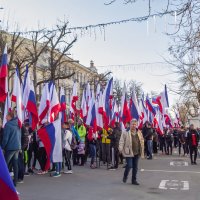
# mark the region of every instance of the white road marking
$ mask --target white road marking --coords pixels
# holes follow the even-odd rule
[[[189,190],[189,182],[187,181],[181,181],[183,184],[183,188],[180,189],[182,190]]]
[[[159,185],[159,189],[168,190],[166,189],[175,190],[182,190],[186,191],[184,190],[189,190],[189,182],[187,181],[171,180],[161,180],[160,184]]]
[[[180,166],[178,167],[183,166],[188,166],[188,162],[180,161],[171,161],[170,164],[170,166]]]
[[[159,172],[172,173],[189,173],[200,174],[200,172],[198,171],[177,171],[163,170],[154,170],[142,169],[139,171],[144,172]]]
[[[163,180],[160,182],[159,189],[162,189],[167,190],[166,183],[170,180]]]

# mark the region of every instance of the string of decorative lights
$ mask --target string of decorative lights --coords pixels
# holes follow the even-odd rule
[[[105,34],[105,27],[113,25],[126,23],[131,22],[142,22],[147,20],[150,18],[156,19],[154,18],[159,17],[161,17],[160,18],[166,15],[171,15],[177,18],[177,16],[184,12],[184,9],[180,9],[178,10],[173,10],[162,12],[160,12],[144,16],[132,18],[115,21],[108,22],[106,23],[102,23],[90,25],[73,27],[69,27],[68,30],[71,31],[77,31],[77,30],[81,31],[81,33],[82,35],[84,31],[89,31],[91,35],[91,30],[97,28],[103,28],[104,36]],[[51,30],[46,29],[48,28],[43,28],[43,29],[31,31],[14,31],[10,32],[11,34],[18,33],[26,35],[29,34],[39,32],[43,32],[48,34],[49,33],[55,32],[59,30],[59,28],[58,28]]]
[[[111,65],[99,66],[95,66],[98,70],[103,71],[108,71],[106,70],[115,71],[133,71],[145,71],[147,70],[151,72],[152,71],[156,71],[164,68],[167,69],[172,70],[169,68],[173,67],[171,65],[165,62],[153,62],[151,63],[144,63],[128,64],[121,64]]]

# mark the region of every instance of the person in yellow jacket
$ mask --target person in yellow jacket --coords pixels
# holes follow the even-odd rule
[[[102,129],[102,159],[105,165],[106,162],[110,163],[111,162],[110,153],[110,146],[111,140],[106,138],[108,137],[107,136],[109,135],[107,131],[104,129]]]
[[[83,123],[83,121],[81,118],[78,120],[78,124],[76,128],[79,136],[80,137],[80,141],[78,147],[78,162],[80,166],[83,166],[85,161],[85,145],[86,133],[86,129]],[[81,162],[80,164],[80,160],[81,158]]]

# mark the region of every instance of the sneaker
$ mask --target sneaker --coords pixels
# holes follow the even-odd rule
[[[133,181],[132,184],[135,185],[140,185],[137,181]]]
[[[94,165],[95,164],[91,165],[90,166],[91,169],[95,169],[97,167]]]
[[[17,183],[22,184],[20,183],[24,183],[23,180],[19,179],[18,179]]]
[[[12,178],[14,175],[14,174],[15,173],[11,172],[9,173]]]
[[[111,168],[109,168],[107,169],[113,171],[117,169],[113,167],[109,167]]]
[[[54,177],[60,177],[61,175],[61,174],[56,172],[51,176]]]
[[[27,171],[26,173],[25,171],[24,176],[30,176],[30,175]]]
[[[74,172],[71,170],[67,170],[69,171],[64,171],[64,174],[72,174]]]
[[[197,165],[196,161],[195,163],[194,161],[194,165]]]
[[[39,175],[43,175],[47,173],[46,171],[38,171],[37,174]]]

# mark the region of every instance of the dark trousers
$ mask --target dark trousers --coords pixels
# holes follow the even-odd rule
[[[174,137],[174,147],[176,148],[178,145],[178,137]]]
[[[165,152],[166,154],[166,143],[162,141],[160,143],[160,150],[163,152],[161,153]]]
[[[114,147],[112,147],[111,149],[112,155],[111,153],[112,157],[112,165],[114,168],[118,168],[119,162],[119,152],[118,148]]]
[[[72,170],[71,163],[71,159],[70,161],[71,157],[71,151],[69,151],[65,149],[63,151],[65,162],[65,166],[69,167],[68,168],[68,170]]]
[[[76,148],[77,149],[73,149],[73,165],[77,165],[78,163],[78,149]]]
[[[5,154],[5,159],[8,166],[9,168],[10,164],[13,168],[14,172],[14,185],[16,186],[18,179],[18,160],[19,150],[14,150],[16,151],[6,151]]]
[[[76,155],[78,156],[78,164],[83,166],[85,162],[85,154],[80,154]]]
[[[127,162],[126,167],[124,173],[124,180],[127,180],[129,173],[132,167],[132,182],[136,181],[137,177],[138,165],[139,157],[140,156],[136,155],[133,157],[127,157],[126,160],[126,164]]]
[[[110,152],[111,148],[110,150],[110,144],[102,143],[102,159],[105,163],[106,162],[110,163],[111,159],[110,158]]]
[[[24,178],[25,165],[24,164],[24,152],[20,152],[18,158],[18,179],[23,180]]]
[[[96,153],[96,145],[94,144],[89,144],[90,153],[91,159],[91,165],[93,165],[95,161]]]
[[[182,146],[183,148],[184,156],[186,152],[185,151],[185,144],[182,144],[179,140],[179,155],[181,155],[181,150]]]
[[[153,153],[156,154],[157,154],[158,150],[157,152],[158,149],[157,148],[157,142],[153,141]]]
[[[44,147],[40,147],[38,151],[38,160],[42,171],[45,171],[45,167],[47,159],[46,151]]]
[[[38,149],[36,145],[31,144],[29,147],[28,152],[28,169],[33,168],[35,168],[37,159],[38,159]],[[31,163],[32,161],[32,165],[31,167]],[[33,161],[32,159],[33,156]]]
[[[191,163],[195,163],[197,158],[197,146],[190,146],[190,155]],[[193,157],[193,152],[194,154],[194,160]]]
[[[170,153],[172,156],[172,141],[168,142],[167,143],[167,152],[168,156]]]

